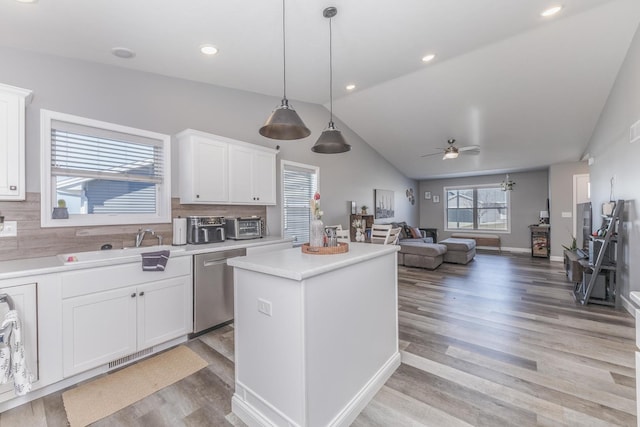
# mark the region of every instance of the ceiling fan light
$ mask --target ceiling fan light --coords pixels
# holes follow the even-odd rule
[[[459,153],[456,151],[448,151],[444,153],[443,160],[451,159],[455,159],[458,157]]]
[[[324,154],[335,154],[347,152],[351,150],[351,146],[346,141],[339,130],[335,129],[334,122],[329,122],[328,127],[323,131],[311,150],[314,152]]]
[[[292,140],[304,138],[310,135],[311,131],[307,128],[295,110],[290,107],[286,98],[283,98],[280,106],[274,110],[268,118],[263,126],[259,129],[259,133],[264,136],[269,138],[281,140]]]

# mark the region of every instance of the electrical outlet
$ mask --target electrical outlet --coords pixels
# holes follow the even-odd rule
[[[562,218],[571,218],[572,216],[572,212],[562,212],[561,214]]]
[[[268,316],[272,316],[272,305],[270,301],[265,300],[259,297],[258,302],[258,311]]]
[[[0,231],[0,237],[16,237],[17,235],[17,221],[5,221],[4,224],[2,231]]]

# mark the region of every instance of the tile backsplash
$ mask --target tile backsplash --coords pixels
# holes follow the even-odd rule
[[[6,221],[17,221],[17,237],[8,237],[0,238],[0,261],[56,255],[60,253],[99,250],[103,244],[111,244],[114,248],[129,247],[134,245],[136,232],[140,228],[151,228],[158,234],[162,236],[165,244],[172,244],[172,223],[156,224],[142,224],[107,226],[44,228],[40,228],[40,193],[27,193],[26,200],[18,202],[0,201],[0,215],[4,216]],[[266,218],[266,206],[214,205],[181,205],[178,198],[173,198],[172,203],[172,217],[195,215],[236,216],[250,216],[254,215]],[[157,239],[145,239],[143,246],[156,244]]]

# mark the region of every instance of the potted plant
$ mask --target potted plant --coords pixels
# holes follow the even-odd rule
[[[59,199],[57,203],[58,203],[58,206],[53,208],[52,217],[52,219],[68,219],[68,210],[66,206],[66,201],[63,199]]]
[[[361,214],[363,215],[367,215],[367,213],[368,207],[365,205],[364,204],[361,208]]]

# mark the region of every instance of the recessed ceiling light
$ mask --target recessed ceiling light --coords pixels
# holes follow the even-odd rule
[[[349,84],[345,86],[346,90],[351,91],[355,89],[356,87],[356,85],[354,84]]]
[[[548,17],[556,14],[564,7],[560,6],[554,6],[543,11],[540,15],[544,17]]]
[[[422,59],[423,62],[429,62],[435,59],[436,55],[434,54],[429,54],[425,56]]]
[[[209,44],[205,44],[205,45],[200,46],[200,50],[202,54],[209,55],[214,55],[218,53],[218,49],[214,46]]]
[[[132,50],[128,48],[124,47],[116,47],[112,49],[112,54],[117,57],[125,59],[129,59],[135,57],[136,53]]]
[[[34,3],[38,1],[39,0],[16,0],[17,2],[24,3]]]

